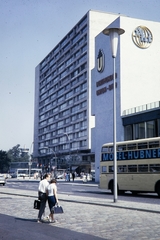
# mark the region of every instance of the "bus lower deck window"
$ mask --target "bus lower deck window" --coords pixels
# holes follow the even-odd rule
[[[113,166],[109,166],[109,172],[113,172],[112,173],[114,172],[114,167]]]
[[[118,173],[128,172],[127,171],[127,166],[125,165],[119,165],[117,169],[118,169]]]
[[[160,172],[160,164],[150,164],[149,166],[150,172]]]
[[[137,165],[128,165],[128,172],[137,172]]]
[[[107,171],[107,167],[106,166],[102,166],[102,173],[106,173]]]
[[[148,164],[144,164],[146,165],[138,165],[138,172],[148,172]]]

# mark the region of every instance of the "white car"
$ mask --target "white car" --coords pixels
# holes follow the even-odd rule
[[[63,179],[64,177],[64,173],[62,174],[57,175],[57,177],[55,178],[59,179]]]
[[[0,174],[0,184],[2,184],[4,186],[6,183],[6,179],[5,179],[4,175]]]

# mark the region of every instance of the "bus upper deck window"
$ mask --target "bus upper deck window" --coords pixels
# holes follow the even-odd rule
[[[147,142],[141,142],[143,143],[138,143],[138,149],[144,149],[148,148],[148,146]]]
[[[126,145],[117,145],[117,151],[125,151],[126,149]]]
[[[128,144],[127,149],[130,150],[135,150],[137,148],[136,144]]]
[[[152,141],[154,142],[149,142],[149,148],[158,148],[160,145],[159,146],[159,141]]]
[[[110,153],[113,153],[113,146],[110,146],[108,149],[109,154]]]
[[[102,152],[108,152],[108,147],[102,147]]]

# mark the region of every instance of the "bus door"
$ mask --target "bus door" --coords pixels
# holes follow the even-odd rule
[[[148,164],[140,164],[142,163],[138,164],[138,172],[137,176],[138,186],[138,190],[143,191],[154,191],[154,184],[152,183],[155,183],[153,179],[153,174],[149,174]]]
[[[108,189],[109,180],[112,179],[113,179],[113,170],[111,174],[109,173],[108,172],[108,166],[104,165],[106,166],[101,166],[100,182],[100,188],[104,189]]]
[[[127,165],[125,164],[121,165],[118,165],[117,167],[117,171],[118,175],[117,176],[118,186],[120,190],[128,190],[134,186],[135,186],[135,182],[134,180],[135,178],[132,173],[131,175],[128,171]]]
[[[126,184],[130,187],[129,190],[133,190],[137,189],[138,184],[137,173],[136,175],[137,171],[137,165],[135,164],[131,164],[133,165],[128,165],[128,175],[127,173],[128,177],[128,184]]]

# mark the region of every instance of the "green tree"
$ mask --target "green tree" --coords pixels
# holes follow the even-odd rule
[[[20,146],[18,143],[17,145],[13,147],[13,148],[9,150],[7,154],[8,154],[8,156],[11,160],[11,162],[28,162],[29,160],[29,149],[20,148]]]
[[[0,150],[0,172],[3,173],[7,173],[9,170],[11,159],[8,157],[7,152]]]

